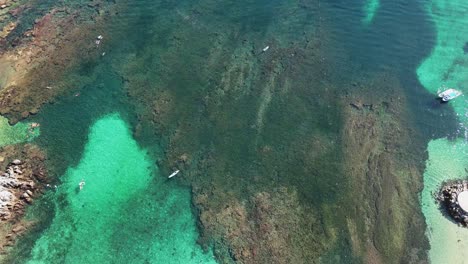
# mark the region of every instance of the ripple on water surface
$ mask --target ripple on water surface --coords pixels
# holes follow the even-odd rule
[[[157,175],[157,170],[145,151],[139,148],[124,121],[115,114],[106,116],[97,121],[91,128],[83,156],[77,167],[68,169],[56,193],[56,213],[51,225],[36,242],[29,263],[215,263],[211,253],[203,253],[196,243],[197,235],[194,219],[191,212],[189,191],[173,185]],[[79,191],[78,184],[83,178],[86,183],[83,190]]]

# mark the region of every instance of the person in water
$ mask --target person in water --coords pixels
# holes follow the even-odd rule
[[[82,179],[79,184],[79,185],[80,190],[82,190],[85,184],[85,183],[84,179]]]

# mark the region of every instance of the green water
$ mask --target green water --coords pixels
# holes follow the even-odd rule
[[[380,0],[367,0],[365,1],[364,10],[365,16],[362,20],[363,24],[367,25],[371,23],[374,19],[377,12],[380,6]]]
[[[63,182],[58,188],[55,194],[55,202],[56,212],[51,225],[35,243],[29,263],[215,263],[211,253],[204,253],[195,242],[198,235],[190,206],[189,190],[176,186],[159,175],[157,169],[144,150],[139,147],[132,137],[129,129],[119,115],[113,114],[99,119],[90,130],[82,159],[76,167],[69,168],[62,178]],[[77,184],[83,179],[86,183],[81,192]]]
[[[448,255],[451,263],[466,263],[466,249],[468,245],[468,231],[455,225],[445,218],[437,208],[431,193],[437,191],[443,181],[453,179],[463,178],[466,174],[465,170],[468,166],[468,148],[467,139],[468,113],[466,96],[462,96],[450,102],[447,107],[453,107],[460,121],[457,140],[439,139],[431,141],[428,146],[429,158],[424,176],[424,189],[422,195],[422,209],[427,221],[428,229],[427,233],[430,240],[431,246],[429,257],[432,263],[446,263]],[[458,89],[468,94],[468,77],[466,73],[468,58],[463,50],[468,32],[468,6],[465,1],[454,1],[434,0],[427,3],[427,11],[431,16],[436,28],[437,34],[436,45],[431,54],[420,66],[417,70],[417,74],[420,81],[428,91],[435,94],[440,86],[444,85]]]
[[[12,144],[30,141],[39,135],[40,131],[39,128],[30,129],[30,124],[21,122],[14,125],[15,126],[10,126],[6,118],[0,116],[0,147]]]

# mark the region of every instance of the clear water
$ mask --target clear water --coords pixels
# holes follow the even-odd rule
[[[429,158],[424,176],[424,189],[422,195],[423,210],[428,226],[427,233],[431,243],[431,248],[429,252],[429,257],[432,263],[445,263],[447,260],[446,256],[450,256],[450,263],[466,263],[466,249],[468,245],[468,230],[455,225],[442,215],[437,206],[433,201],[432,193],[437,192],[443,181],[467,178],[468,158],[468,97],[463,95],[450,102],[450,107],[454,108],[459,124],[455,133],[457,138],[453,141],[446,138],[436,139],[430,142],[428,148]],[[464,49],[467,42],[468,26],[468,3],[464,1],[446,1],[434,0],[426,3],[426,10],[431,16],[431,20],[435,25],[437,36],[436,44],[431,53],[421,64],[417,70],[418,77],[420,81],[429,92],[436,93],[442,84],[462,91],[464,95],[468,93],[468,76],[467,72],[468,58]]]
[[[144,150],[139,147],[132,137],[127,124],[116,113],[101,118],[91,126],[82,158],[77,166],[69,168],[62,178],[62,182],[53,196],[56,212],[51,224],[34,244],[30,260],[26,263],[215,263],[210,252],[204,253],[195,243],[198,236],[195,227],[195,221],[190,210],[190,198],[188,190],[177,186],[161,177],[157,169]],[[78,184],[82,179],[86,182],[81,191]]]
[[[444,263],[443,253],[452,252],[461,258],[452,261],[462,263],[464,254],[454,253],[466,247],[467,231],[450,224],[439,212],[430,194],[444,180],[463,176],[463,170],[468,166],[466,141],[467,113],[466,96],[444,105],[435,104],[434,95],[441,83],[468,92],[466,68],[467,57],[463,50],[467,33],[467,4],[462,1],[420,1],[386,0],[347,1],[343,0],[321,1],[317,8],[308,8],[295,1],[264,1],[214,2],[206,0],[195,3],[188,1],[132,1],[99,33],[104,35],[101,51],[107,53],[66,76],[77,89],[57,100],[56,104],[44,106],[33,120],[41,123],[41,134],[35,141],[48,150],[50,167],[58,184],[58,191],[50,191],[29,215],[48,218],[34,235],[22,241],[23,248],[15,252],[18,262],[36,263],[214,263],[212,251],[204,252],[196,242],[199,236],[195,216],[192,211],[190,190],[178,185],[178,181],[168,181],[155,165],[162,152],[159,146],[168,146],[164,135],[158,135],[137,118],[146,111],[129,102],[125,85],[129,82],[136,82],[143,87],[139,101],[165,91],[171,100],[177,100],[179,107],[171,109],[177,118],[172,127],[201,124],[207,127],[201,133],[178,139],[186,142],[186,148],[195,152],[205,147],[213,147],[221,163],[219,170],[234,177],[220,176],[213,184],[228,186],[240,192],[252,189],[253,161],[259,144],[278,146],[280,154],[274,162],[284,166],[279,174],[257,168],[263,175],[254,179],[266,189],[281,184],[295,186],[300,190],[304,201],[315,206],[317,214],[326,215],[341,198],[336,183],[344,179],[339,172],[339,114],[334,112],[333,93],[327,94],[326,89],[334,85],[346,87],[354,77],[387,70],[400,79],[418,127],[425,136],[435,139],[428,145],[429,158],[424,179],[425,188],[421,196],[422,209],[425,214],[431,246],[429,257],[433,263]],[[271,46],[270,54],[287,45],[303,45],[306,39],[327,29],[335,76],[317,80],[307,75],[316,67],[303,60],[289,86],[305,87],[317,83],[326,83],[314,92],[314,97],[280,101],[285,98],[272,97],[272,91],[263,88],[266,81],[253,74],[248,81],[254,96],[222,101],[224,106],[208,114],[202,99],[216,91],[229,95],[229,91],[218,91],[217,78],[234,82],[224,70],[236,63],[239,71],[249,68],[258,69],[263,59],[252,59],[265,45]],[[312,179],[299,176],[305,174],[297,164],[287,166],[289,142],[298,137],[314,134],[326,143],[317,146],[330,149],[329,155],[314,161],[310,168],[323,176]],[[347,262],[353,259],[347,238],[337,241],[330,258]],[[24,20],[25,26],[55,3],[49,1],[38,4]],[[25,125],[20,124],[17,131],[2,125],[6,145],[15,142],[9,135],[24,135]],[[52,213],[45,217],[39,213],[44,203]],[[82,191],[77,191],[80,179],[87,181]],[[258,129],[265,132],[261,138],[256,137]],[[340,239],[349,235],[344,231],[339,234]],[[130,76],[131,81],[122,77],[122,72]],[[454,135],[458,137],[454,140],[444,139]]]
[[[366,24],[366,25],[371,23],[376,15],[376,14],[378,11],[380,4],[380,0],[367,0],[364,6],[364,10],[365,16],[363,19],[363,23]]]

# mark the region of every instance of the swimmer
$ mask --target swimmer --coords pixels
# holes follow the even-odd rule
[[[82,179],[79,184],[79,185],[80,190],[82,190],[85,184],[85,183],[84,179]]]

